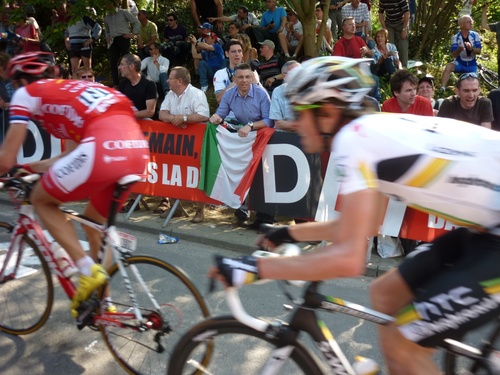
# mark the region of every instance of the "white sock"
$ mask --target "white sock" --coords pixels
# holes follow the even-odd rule
[[[93,259],[89,256],[85,256],[77,261],[76,263],[78,268],[79,268],[81,274],[87,276],[91,276],[91,268],[95,263]]]

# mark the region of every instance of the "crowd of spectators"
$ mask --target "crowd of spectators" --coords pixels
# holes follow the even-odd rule
[[[96,77],[92,68],[92,53],[96,42],[104,35],[109,55],[111,85],[130,98],[137,110],[136,118],[157,119],[187,130],[187,124],[209,120],[207,94],[213,88],[218,108],[212,118],[218,122],[228,122],[240,127],[237,132],[242,136],[263,126],[273,126],[279,130],[293,131],[293,115],[284,96],[285,80],[288,71],[300,66],[299,62],[308,58],[304,53],[303,27],[295,11],[278,5],[277,0],[265,0],[267,10],[260,17],[242,4],[234,15],[224,15],[222,0],[190,0],[190,8],[196,29],[192,31],[180,22],[175,11],[165,15],[166,25],[162,32],[150,18],[146,10],[140,9],[130,0],[128,9],[121,9],[121,0],[106,1],[105,16],[101,22],[91,8],[87,14],[71,20],[71,8],[77,0],[68,0],[52,10],[51,25],[67,24],[64,39],[71,78],[94,81]],[[443,92],[452,73],[462,73],[455,88],[455,95],[444,100],[435,100],[434,78],[429,76],[417,77],[405,69],[408,62],[408,31],[411,25],[411,0],[379,0],[377,11],[382,28],[373,33],[370,0],[332,0],[327,16],[322,3],[316,3],[316,34],[324,29],[320,53],[353,58],[367,58],[376,84],[370,96],[375,108],[381,108],[380,78],[389,79],[393,97],[383,103],[382,111],[428,115],[451,116],[500,130],[499,93],[494,90],[490,95],[491,100],[480,96],[476,58],[481,52],[481,41],[478,33],[472,30],[473,22],[468,10],[475,5],[476,1],[467,1],[457,23],[460,29],[451,39],[451,55],[440,79]],[[32,8],[27,8],[26,15],[12,23],[7,10],[0,13],[0,31],[8,36],[0,41],[3,51],[0,55],[0,111],[4,119],[13,90],[2,70],[11,56],[21,52],[46,50],[44,39]],[[256,108],[266,103],[255,118],[246,118],[236,104],[242,97],[251,96]],[[487,22],[487,2],[482,9],[482,27],[495,33],[500,44],[500,22]],[[204,205],[199,205],[194,222],[203,221]],[[187,69],[192,59],[194,68],[191,72]]]

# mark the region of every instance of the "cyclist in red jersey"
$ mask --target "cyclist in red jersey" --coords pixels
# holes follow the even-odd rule
[[[65,151],[56,157],[31,163],[22,167],[30,172],[45,172],[40,181],[34,188],[30,198],[43,224],[53,237],[71,256],[80,270],[79,283],[71,304],[72,315],[76,318],[78,305],[90,296],[93,291],[107,282],[108,276],[102,266],[94,262],[101,239],[99,233],[84,227],[90,246],[91,256],[86,255],[78,240],[75,228],[58,208],[61,203],[89,198],[89,202],[85,210],[86,216],[102,224],[106,221],[115,184],[122,177],[129,174],[143,174],[149,158],[149,146],[134,116],[130,101],[116,90],[91,82],[55,79],[56,68],[49,61],[50,53],[33,52],[16,56],[10,62],[7,68],[9,75],[17,89],[11,101],[9,127],[5,140],[0,148],[0,173],[7,173],[16,163],[16,157],[26,138],[28,122],[32,120],[39,122],[50,134],[65,141]]]

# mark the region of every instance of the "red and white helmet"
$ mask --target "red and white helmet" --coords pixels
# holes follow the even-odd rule
[[[53,66],[52,60],[53,58],[53,54],[48,52],[32,52],[20,54],[12,58],[7,66],[7,73],[11,79],[15,79],[22,74],[30,75],[36,77],[45,78],[44,74],[49,67]]]

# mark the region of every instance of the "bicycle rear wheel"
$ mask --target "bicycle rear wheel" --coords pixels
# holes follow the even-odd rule
[[[212,318],[202,322],[190,329],[176,346],[171,359],[168,370],[168,375],[201,374],[234,375],[273,374],[294,375],[298,374],[317,375],[327,373],[322,371],[314,356],[299,341],[293,341],[290,346],[280,347],[280,339],[272,337],[269,333],[260,332],[244,325],[230,316]],[[203,358],[207,350],[213,351],[209,361]]]
[[[126,371],[133,374],[165,374],[174,344],[189,327],[210,315],[207,306],[198,290],[182,270],[163,261],[149,256],[134,256],[127,259],[125,263],[130,281],[129,285],[133,290],[142,314],[153,325],[145,331],[115,327],[111,325],[99,327],[105,342],[115,358]],[[110,295],[112,303],[116,306],[118,313],[128,312],[134,313],[127,289],[127,285],[122,276],[116,264],[109,270],[110,280]],[[160,311],[154,307],[149,296],[140,286],[132,271],[131,266],[136,267],[147,286],[148,290],[161,307]],[[135,320],[121,320],[126,324],[136,324]]]
[[[53,285],[50,270],[40,250],[29,237],[23,235],[8,264],[7,273],[11,272],[12,276],[0,283],[0,330],[15,335],[22,335],[31,333],[42,327],[49,317],[54,297]],[[0,221],[0,270],[4,266],[11,239],[12,225]],[[19,261],[19,266],[15,266]]]

